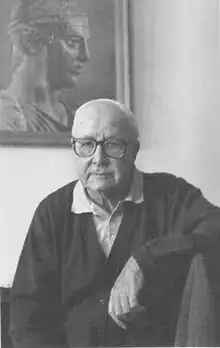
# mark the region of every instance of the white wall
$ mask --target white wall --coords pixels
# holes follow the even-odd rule
[[[220,204],[220,116],[219,75],[219,0],[131,0],[131,31],[133,47],[133,94],[134,107],[140,124],[142,147],[138,161],[138,166],[146,171],[167,171],[182,176],[203,189],[204,194],[214,203]]]
[[[0,150],[0,242],[0,285],[8,285],[11,283],[21,248],[29,226],[34,211],[37,205],[46,195],[75,178],[71,150],[65,149],[56,149],[12,148],[1,147]]]

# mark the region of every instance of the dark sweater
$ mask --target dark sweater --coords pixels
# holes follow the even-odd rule
[[[166,174],[144,174],[144,202],[137,205],[131,202],[125,202],[125,211],[117,237],[108,258],[105,255],[99,243],[91,213],[77,215],[71,212],[72,196],[75,181],[51,194],[41,202],[35,213],[21,254],[12,289],[10,331],[15,348],[101,346],[173,346],[177,321],[182,293],[191,260],[194,255],[201,253],[205,255],[220,255],[220,210],[205,199],[199,190],[182,179]],[[132,254],[145,274],[145,284],[139,295],[139,302],[145,306],[146,312],[138,325],[132,324],[126,330],[120,329],[108,315],[108,302],[110,291],[126,262]]]

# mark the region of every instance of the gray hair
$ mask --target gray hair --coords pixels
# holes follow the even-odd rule
[[[131,128],[134,133],[134,136],[138,141],[139,137],[139,130],[137,120],[135,117],[133,112],[124,104],[118,101],[111,99],[96,99],[89,101],[82,105],[77,109],[75,113],[75,117],[84,110],[92,106],[99,105],[103,105],[111,107],[119,110],[120,112],[120,116],[122,116],[127,121]],[[74,122],[73,124],[72,133],[74,126]]]

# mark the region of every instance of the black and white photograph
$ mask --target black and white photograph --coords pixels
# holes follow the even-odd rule
[[[220,347],[220,93],[220,0],[0,0],[0,288],[1,348],[150,347]]]

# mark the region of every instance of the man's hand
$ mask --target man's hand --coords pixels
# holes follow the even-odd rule
[[[126,322],[133,322],[137,319],[139,314],[145,311],[144,307],[139,305],[137,298],[139,292],[143,285],[143,281],[144,279],[143,274],[136,261],[133,257],[130,257],[120,274],[115,283],[111,291],[110,296],[108,310],[109,314],[112,318],[121,328],[126,329],[127,327]]]

